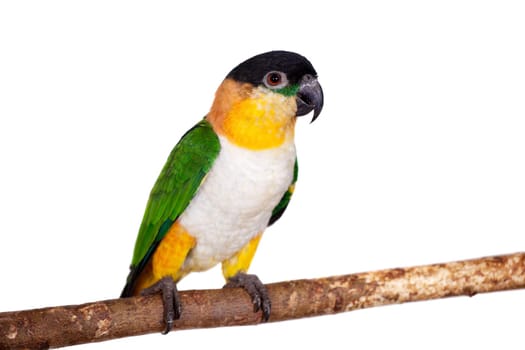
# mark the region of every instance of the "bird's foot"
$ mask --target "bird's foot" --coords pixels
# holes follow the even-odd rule
[[[162,296],[164,311],[164,316],[165,328],[162,334],[167,334],[172,329],[174,321],[180,318],[181,312],[181,306],[180,299],[175,281],[170,277],[168,276],[163,278],[151,286],[145,289],[141,293],[141,295],[149,295],[156,294],[160,292]]]
[[[268,321],[271,311],[271,301],[265,286],[256,275],[240,272],[229,279],[224,288],[243,288],[248,293],[252,300],[254,307],[254,312],[262,311],[262,318],[263,322]]]

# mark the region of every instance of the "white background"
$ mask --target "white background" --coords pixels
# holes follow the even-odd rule
[[[266,232],[251,268],[265,282],[316,277],[525,251],[525,10],[519,1],[437,1],[430,4],[417,1],[316,2],[265,1],[256,3],[219,1],[181,5],[174,2],[100,1],[1,2],[0,8],[0,311],[79,303],[118,297],[125,280],[137,231],[150,189],[171,149],[183,133],[207,113],[217,86],[232,67],[253,55],[273,49],[293,50],[307,56],[317,69],[325,94],[325,107],[319,119],[310,125],[307,119],[299,120],[296,133],[300,167],[299,182],[292,202],[282,220]],[[257,326],[178,332],[165,336],[157,334],[77,347],[81,349],[163,348],[180,349],[198,348],[261,349],[293,347],[441,349],[518,347],[523,342],[524,291],[516,291],[376,308],[339,315]],[[223,283],[219,268],[190,276],[180,283],[181,289],[221,287]]]

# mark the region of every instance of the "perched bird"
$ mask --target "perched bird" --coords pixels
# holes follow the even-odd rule
[[[271,303],[266,289],[257,276],[246,273],[265,229],[281,217],[291,199],[298,172],[294,136],[295,118],[313,112],[312,122],[317,118],[323,108],[323,93],[312,64],[302,55],[286,51],[272,51],[252,57],[240,64],[229,73],[216,91],[215,99],[208,114],[184,135],[172,151],[151,192],[136,242],[129,274],[121,297],[162,293],[164,308],[165,334],[172,328],[174,320],[180,318],[181,308],[176,283],[190,272],[207,270],[220,262],[227,287],[240,287],[245,289],[252,299],[255,312],[262,310],[262,320],[268,320],[271,310]]]

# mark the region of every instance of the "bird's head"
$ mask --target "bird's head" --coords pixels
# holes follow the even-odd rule
[[[241,146],[252,149],[265,149],[279,146],[287,141],[293,140],[294,128],[296,117],[305,115],[313,111],[312,123],[319,115],[323,106],[323,91],[317,80],[317,74],[311,63],[304,57],[296,53],[284,51],[271,51],[253,57],[241,63],[230,72],[217,90],[215,100],[207,117],[218,134],[226,137],[231,141]]]

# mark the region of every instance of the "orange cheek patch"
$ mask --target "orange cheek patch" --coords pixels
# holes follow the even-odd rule
[[[260,150],[278,147],[288,140],[294,137],[295,116],[297,107],[294,96],[287,96],[245,83],[236,82],[230,79],[226,79],[217,90],[215,100],[209,113],[206,117],[213,127],[217,134],[227,137],[229,141],[241,147],[254,150]]]
[[[289,138],[293,136],[295,122],[294,113],[286,113],[279,108],[276,108],[272,102],[262,98],[248,98],[233,105],[224,120],[223,127],[224,134],[234,143],[242,147],[255,150],[260,150],[272,148],[280,146]],[[283,100],[282,104],[287,104],[287,100]]]

